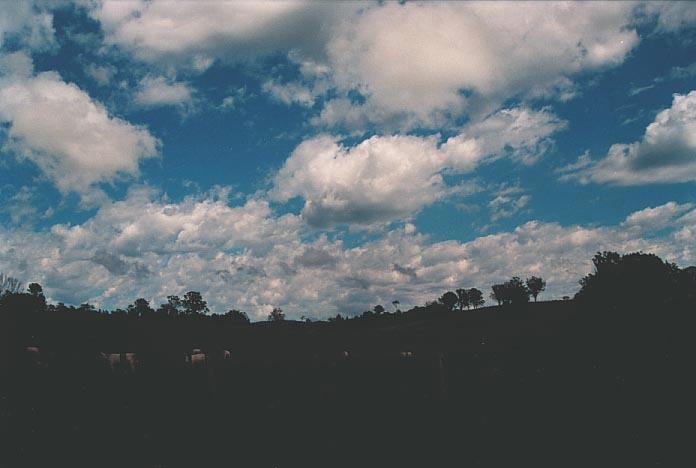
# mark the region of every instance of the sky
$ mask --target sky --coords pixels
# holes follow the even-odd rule
[[[377,304],[399,302],[402,309],[426,303],[450,289],[477,287],[487,296],[491,285],[513,276],[542,276],[548,283],[541,300],[574,295],[596,251],[651,252],[684,268],[696,260],[696,2],[475,3],[437,2],[249,2],[86,1],[7,2],[0,12],[0,272],[42,285],[49,301],[78,305],[87,302],[106,309],[123,308],[141,296],[157,307],[170,295],[200,290],[215,314],[238,308],[257,321],[279,306],[292,318],[357,314]]]

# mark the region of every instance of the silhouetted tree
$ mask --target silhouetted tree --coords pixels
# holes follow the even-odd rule
[[[181,303],[184,308],[185,313],[189,315],[196,315],[209,312],[206,301],[202,297],[200,293],[195,291],[190,291],[186,293],[181,301]]]
[[[624,307],[633,306],[637,309],[644,309],[663,303],[666,299],[675,300],[686,298],[687,293],[679,287],[679,278],[682,274],[680,269],[676,265],[662,261],[658,256],[641,252],[622,255],[615,252],[597,252],[593,259],[594,271],[580,280],[581,289],[576,295],[576,299],[614,306],[620,306]]]
[[[43,295],[43,290],[40,284],[36,283],[30,283],[27,288],[29,293],[34,296],[37,297],[41,295]]]
[[[525,283],[518,277],[513,277],[504,284],[505,297],[508,302],[513,304],[526,303],[529,301],[530,292]]]
[[[472,288],[467,291],[469,302],[475,309],[484,304],[486,299],[483,299],[483,293],[476,288]]]
[[[460,312],[463,311],[464,307],[470,308],[469,293],[466,289],[460,289],[455,290],[457,297],[457,304],[459,308]]]
[[[499,306],[503,303],[505,298],[505,294],[504,290],[505,286],[504,284],[495,284],[491,286],[492,291],[490,295],[490,299],[496,300]]]
[[[526,279],[526,285],[530,293],[533,297],[535,302],[537,301],[537,297],[539,293],[545,290],[546,284],[545,280],[540,277],[533,276]]]
[[[491,298],[497,301],[499,306],[500,305],[525,303],[529,301],[529,295],[530,293],[523,281],[518,277],[514,277],[502,284],[497,284],[492,286]]]
[[[281,308],[274,308],[270,314],[268,316],[268,321],[275,322],[284,321],[285,319],[285,315],[282,310]]]
[[[143,318],[148,317],[154,313],[154,310],[150,307],[149,302],[143,298],[139,298],[134,301],[134,303],[128,306],[128,315],[132,317],[139,318]]]
[[[182,302],[178,295],[171,295],[167,297],[167,303],[161,305],[157,311],[158,314],[163,315],[169,317],[173,317],[178,316],[181,311],[182,306]]]
[[[383,314],[385,311],[384,307],[383,306],[378,304],[373,309],[374,313],[377,315]]]
[[[226,318],[233,323],[237,323],[241,325],[246,325],[250,323],[250,320],[247,314],[241,311],[234,309],[229,310],[225,315]]]
[[[399,313],[401,312],[399,308],[400,302],[397,300],[396,300],[392,301],[392,303],[393,307],[394,305],[395,313]]]
[[[458,295],[451,291],[448,291],[439,298],[439,302],[445,306],[448,311],[452,311],[454,307],[458,301]]]
[[[27,289],[29,293],[34,300],[35,304],[33,305],[33,309],[43,311],[45,311],[47,306],[45,297],[41,285],[37,283],[30,283]]]

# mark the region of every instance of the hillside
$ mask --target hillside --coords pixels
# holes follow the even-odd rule
[[[45,317],[15,362],[4,390],[2,411],[9,423],[1,437],[11,443],[6,466],[43,466],[56,459],[77,466],[271,466],[439,465],[447,460],[461,460],[464,465],[501,466],[532,463],[536,466],[586,466],[599,458],[620,465],[645,466],[679,460],[683,454],[674,450],[683,434],[677,428],[686,416],[681,409],[689,396],[690,340],[685,341],[688,310],[660,311],[650,323],[634,314],[633,327],[627,327],[622,314],[607,315],[600,331],[596,313],[570,300],[430,315],[414,313],[340,322],[267,322],[238,327],[214,318],[120,321],[114,318]],[[124,361],[110,366],[106,356],[129,352],[138,358],[132,366]],[[192,358],[196,351],[206,356],[201,362]]]

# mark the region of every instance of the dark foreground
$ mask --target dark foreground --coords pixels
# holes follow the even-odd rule
[[[85,339],[78,348],[57,338],[66,323],[43,324],[40,336],[21,334],[25,343],[14,342],[3,367],[0,407],[0,467],[325,467],[478,466],[583,467],[694,466],[693,320],[689,309],[647,314],[588,312],[571,303],[548,303],[507,310],[495,308],[416,319],[376,321],[370,324],[260,324],[233,331],[211,325],[191,324],[191,347],[201,346],[208,356],[206,365],[187,364],[166,338],[175,332],[160,323],[156,337],[151,330],[128,329],[126,338],[101,352],[137,351],[139,362],[134,372],[127,366],[109,368],[93,341]],[[40,358],[16,350],[29,344],[41,348]],[[99,333],[97,325],[81,325],[82,334]],[[216,358],[223,349],[230,350],[230,359]]]

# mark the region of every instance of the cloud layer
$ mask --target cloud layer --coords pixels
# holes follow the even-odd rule
[[[696,210],[690,205],[671,203],[630,214],[620,225],[600,227],[569,226],[535,221],[526,222],[513,230],[477,238],[468,242],[451,241],[433,242],[409,223],[379,238],[351,248],[338,239],[308,236],[299,217],[292,215],[275,216],[266,202],[253,199],[234,207],[228,206],[225,189],[202,198],[189,197],[176,204],[150,188],[133,189],[125,200],[102,206],[93,217],[78,225],[55,225],[50,231],[38,233],[0,228],[0,270],[25,280],[42,282],[51,299],[75,303],[90,301],[104,307],[124,306],[141,296],[157,304],[169,294],[180,294],[192,289],[201,291],[216,313],[236,307],[250,312],[260,320],[275,306],[283,307],[292,317],[359,313],[371,305],[399,300],[404,307],[421,304],[448,289],[476,286],[486,291],[491,284],[512,275],[540,275],[548,280],[548,298],[575,293],[578,279],[591,270],[591,257],[597,250],[650,251],[685,266],[696,262]]]
[[[634,26],[637,5],[629,2],[586,3],[534,2],[511,5],[501,3],[343,3],[337,6],[313,2],[172,2],[156,1],[96,2],[90,14],[102,24],[107,43],[116,45],[146,62],[171,69],[204,70],[216,60],[227,62],[247,60],[277,52],[287,53],[307,81],[322,80],[324,91],[334,90],[314,122],[321,125],[363,128],[371,123],[399,129],[421,126],[434,128],[463,113],[486,115],[511,97],[567,99],[578,93],[574,77],[621,64],[639,40]],[[283,102],[313,106],[315,97],[305,85],[292,84],[288,89],[271,80],[266,85],[271,95]],[[349,97],[356,92],[365,99],[357,103]],[[660,9],[650,13],[659,16]]]

